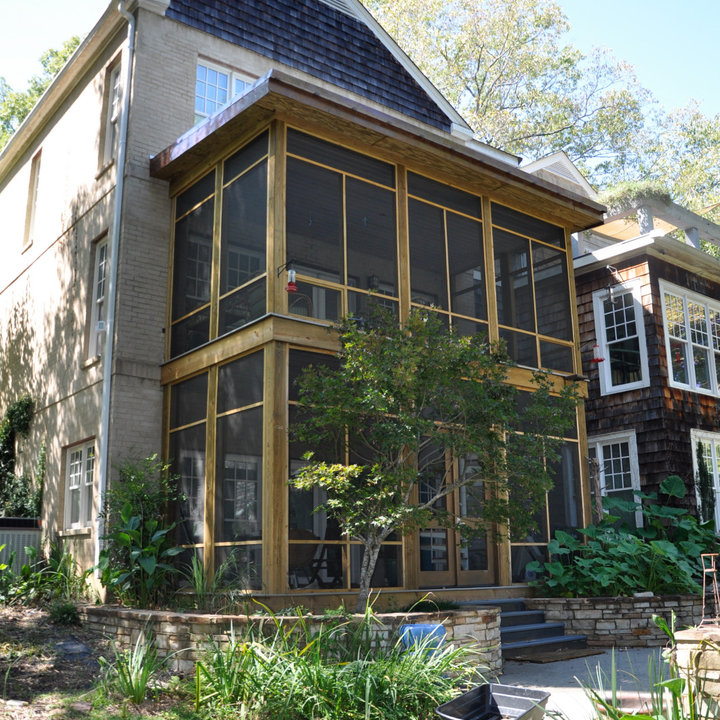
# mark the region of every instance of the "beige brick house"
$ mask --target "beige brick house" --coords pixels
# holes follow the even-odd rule
[[[558,387],[581,370],[569,235],[602,221],[600,205],[519,169],[518,159],[476,142],[470,129],[356,0],[132,0],[119,9],[113,2],[0,155],[0,216],[3,220],[0,278],[0,409],[27,392],[38,401],[31,436],[18,445],[20,470],[32,468],[43,443],[47,446],[47,478],[43,516],[44,533],[71,540],[85,565],[91,565],[99,547],[98,503],[119,462],[159,451],[172,461],[187,499],[181,508],[183,544],[202,550],[208,569],[232,551],[240,554],[250,586],[268,596],[352,594],[359,573],[360,547],[311,511],[320,498],[288,493],[287,481],[302,453],[287,440],[295,406],[292,382],[302,365],[334,350],[328,324],[348,313],[362,313],[377,296],[402,319],[415,306],[434,306],[449,326],[505,339],[517,363],[511,382],[529,390],[532,367],[552,370]],[[589,513],[582,458],[587,453],[580,416],[535,536],[513,545],[489,538],[461,547],[450,530],[432,529],[386,544],[375,584],[399,591],[431,586],[496,588],[525,582],[525,562],[541,553],[553,528],[581,525]],[[299,292],[285,292],[291,260]],[[463,498],[453,497],[451,510],[463,515]]]

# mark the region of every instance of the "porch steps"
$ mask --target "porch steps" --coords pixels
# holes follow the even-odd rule
[[[560,650],[587,648],[586,635],[566,635],[563,622],[546,622],[543,610],[526,610],[523,599],[513,599],[483,600],[476,604],[500,606],[501,644],[503,659],[508,660],[532,654],[541,654]]]

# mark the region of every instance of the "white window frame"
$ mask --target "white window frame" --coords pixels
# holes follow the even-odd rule
[[[106,107],[103,143],[102,166],[108,165],[115,159],[118,145],[119,125],[122,108],[122,100],[123,94],[121,70],[121,63],[118,61],[108,69],[106,76]]]
[[[198,58],[196,69],[195,82],[194,103],[195,123],[197,124],[231,102],[241,94],[251,85],[255,82],[255,78],[248,75],[217,64],[202,58]],[[210,111],[198,109],[197,98],[202,97],[205,102],[208,100],[207,93],[200,95],[198,91],[199,82],[205,82],[198,77],[198,72],[200,68],[217,73],[227,78],[227,84],[226,97],[209,100],[215,103],[215,107]]]
[[[65,451],[65,513],[64,524],[65,530],[87,529],[92,526],[93,516],[94,481],[96,458],[95,441],[93,440],[68,447]],[[77,497],[77,517],[73,519],[73,499]]]
[[[39,189],[39,183],[42,154],[42,148],[32,157],[30,171],[30,177],[27,200],[25,225],[22,249],[23,252],[29,248],[33,243],[35,238],[35,230]]]
[[[607,434],[588,438],[588,447],[594,449],[599,468],[599,476],[600,492],[603,497],[610,497],[616,490],[608,490],[605,476],[604,459],[604,449],[612,445],[618,445],[622,443],[627,443],[630,463],[630,488],[622,488],[622,490],[633,489],[635,502],[641,502],[637,494],[641,489],[636,437],[635,430],[627,431]],[[637,527],[643,527],[643,516],[640,510],[635,511],[635,522]]]
[[[604,303],[608,298],[608,289],[604,288],[593,293],[593,307],[596,335],[596,339],[603,362],[598,363],[598,370],[601,395],[608,395],[649,386],[650,382],[647,353],[646,336],[643,307],[641,300],[641,283],[636,281],[612,286],[612,297],[619,298],[628,294],[632,295],[635,318],[635,325],[639,348],[641,368],[641,379],[635,382],[613,385],[610,358],[610,344],[607,338],[607,329],[605,320]]]
[[[101,357],[106,330],[105,321],[105,311],[108,274],[110,258],[107,237],[103,237],[94,244],[92,256],[93,268],[90,298],[90,318],[88,340],[88,358]]]
[[[720,396],[720,383],[717,378],[720,370],[720,302],[673,284],[660,280],[659,285],[660,291],[668,377],[668,382],[671,387],[687,390],[701,394]],[[670,295],[682,302],[684,337],[672,335],[668,326],[668,306],[666,295]],[[685,363],[687,374],[687,383],[675,380],[673,371],[671,341],[682,342],[685,347]],[[709,388],[698,387],[693,357],[693,349],[707,351]],[[705,330],[696,331],[690,323],[689,304],[703,307],[705,317]],[[707,336],[707,344],[697,341],[703,335]],[[716,323],[712,323],[712,313],[717,313]]]
[[[693,472],[693,479],[697,478],[698,470],[697,446],[698,442],[709,443],[711,452],[708,467],[713,479],[713,488],[715,496],[714,518],[716,533],[720,527],[720,433],[705,431],[697,429],[691,429],[690,438],[692,450]],[[696,482],[694,482],[696,495],[697,507],[700,508],[701,500]]]

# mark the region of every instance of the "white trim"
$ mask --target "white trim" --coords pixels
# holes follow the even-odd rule
[[[619,298],[628,294],[632,294],[636,330],[640,360],[641,379],[637,381],[620,385],[613,385],[605,318],[604,303],[608,296],[608,289],[604,288],[593,292],[593,310],[596,339],[603,361],[598,364],[598,371],[601,395],[608,395],[649,386],[650,380],[648,364],[644,315],[641,299],[641,281],[632,281],[612,286],[613,297]]]
[[[93,266],[90,299],[88,342],[87,358],[100,357],[104,334],[106,330],[105,321],[106,311],[108,270],[110,260],[108,239],[106,235],[92,246],[92,260]]]
[[[202,56],[198,56],[196,67],[194,94],[194,120],[196,125],[222,108],[227,106],[246,91],[258,79],[245,73],[240,72],[230,67],[219,64],[215,61],[206,58]],[[224,102],[216,101],[216,106],[211,112],[199,111],[196,106],[197,97],[198,69],[201,67],[227,77],[227,87],[226,92],[227,96]],[[202,97],[207,98],[206,94]]]
[[[613,491],[607,491],[605,480],[603,448],[609,446],[627,442],[630,465],[630,475],[631,487],[624,490],[631,489],[636,493],[640,491],[640,475],[637,448],[636,434],[634,430],[624,431],[595,436],[588,438],[588,448],[594,448],[599,465],[600,481],[600,488],[602,496],[609,496]],[[638,509],[635,513],[635,522],[637,527],[642,527],[643,523],[642,512]],[[634,497],[635,502],[640,502],[640,498],[635,493]]]
[[[93,523],[93,507],[95,471],[97,459],[95,440],[71,445],[65,449],[64,521],[63,525],[64,531],[79,530],[85,530],[89,531]],[[77,517],[73,519],[73,493],[77,493]]]
[[[672,284],[661,279],[659,283],[668,378],[668,386],[706,395],[720,396],[720,386],[716,369],[720,361],[720,342],[713,343],[713,333],[709,322],[712,312],[720,313],[720,302],[711,298],[691,291],[686,288]],[[682,301],[684,338],[677,336],[671,337],[668,326],[666,294],[676,297]],[[693,342],[692,331],[688,307],[690,303],[703,306],[705,313],[707,344]],[[695,363],[691,361],[693,357],[693,348],[704,348],[707,352],[708,367],[707,372],[709,383],[709,388],[698,387],[695,367]],[[687,376],[687,383],[675,379],[672,364],[673,359],[671,345],[672,339],[685,345],[685,365]]]
[[[691,448],[693,468],[693,482],[695,489],[695,494],[698,511],[701,507],[701,499],[699,493],[699,488],[696,481],[698,470],[698,459],[696,453],[696,447],[699,442],[711,443],[711,449],[712,459],[708,469],[712,473],[713,483],[713,487],[715,496],[714,519],[716,533],[720,527],[720,433],[713,432],[696,429],[691,429],[690,434]]]

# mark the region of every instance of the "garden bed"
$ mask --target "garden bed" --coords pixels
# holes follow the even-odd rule
[[[652,615],[658,615],[669,621],[672,611],[676,616],[676,627],[680,629],[698,624],[702,618],[702,597],[697,595],[665,595],[659,596],[575,598],[527,598],[525,603],[528,610],[544,610],[547,622],[562,621],[568,634],[583,634],[587,636],[588,645],[602,647],[659,647],[665,645],[667,637],[652,621]]]
[[[115,639],[121,646],[129,647],[147,625],[151,624],[159,653],[164,655],[174,652],[178,653],[174,660],[176,670],[180,672],[192,671],[195,663],[211,640],[223,641],[233,629],[238,635],[249,623],[257,627],[274,624],[274,619],[267,615],[223,615],[128,609],[115,606],[88,606],[80,607],[80,616],[87,630]],[[447,641],[459,646],[475,645],[480,652],[478,663],[483,674],[496,675],[501,669],[499,608],[483,606],[429,613],[377,613],[376,639],[378,643],[388,646],[398,641],[400,625],[425,623],[445,625]],[[319,615],[305,616],[309,627],[317,627],[327,619]],[[279,616],[278,620],[289,625],[297,621],[297,616]],[[349,616],[358,620],[363,616]]]

